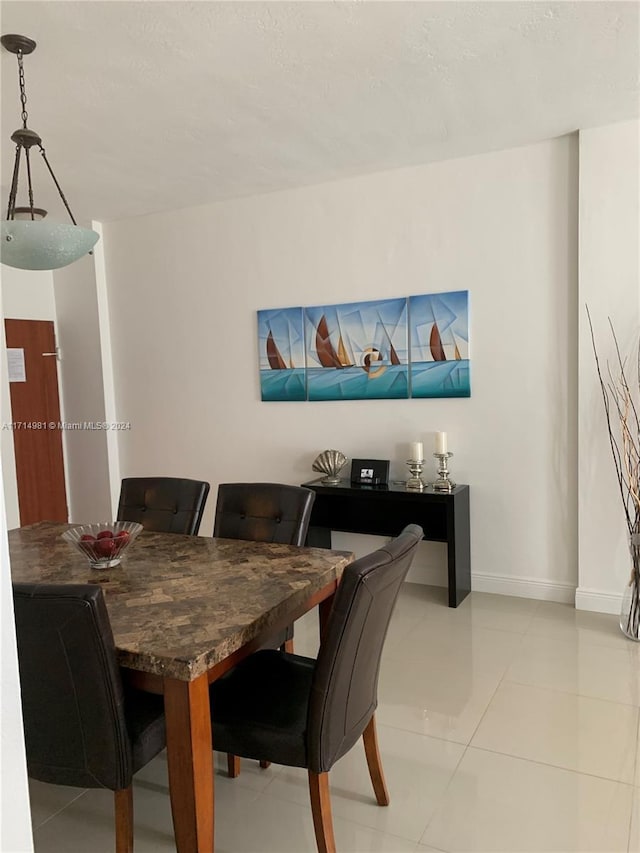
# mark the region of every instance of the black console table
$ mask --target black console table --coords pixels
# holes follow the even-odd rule
[[[426,540],[448,543],[448,598],[450,607],[457,607],[471,591],[470,544],[470,519],[469,486],[459,484],[450,493],[436,492],[430,486],[422,492],[409,491],[402,485],[376,486],[357,486],[342,480],[339,485],[323,485],[320,479],[302,484],[316,493],[307,542],[309,546],[331,548],[331,530],[395,537],[409,522],[421,525]]]

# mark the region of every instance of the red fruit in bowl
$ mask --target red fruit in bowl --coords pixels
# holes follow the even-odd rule
[[[113,556],[117,550],[117,545],[113,539],[113,537],[103,537],[96,541],[94,548],[96,555],[100,558],[109,558]]]
[[[96,537],[90,534],[85,534],[80,537],[80,541],[95,541]]]
[[[129,541],[130,537],[130,533],[126,530],[121,530],[116,534],[115,534],[114,538],[123,542],[125,542]]]
[[[96,538],[99,540],[105,539],[109,539],[113,538],[113,532],[109,530],[103,530],[98,533]]]

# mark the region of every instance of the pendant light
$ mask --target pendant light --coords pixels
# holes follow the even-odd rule
[[[19,78],[22,126],[12,134],[11,139],[16,145],[15,158],[6,218],[1,224],[0,259],[3,264],[20,269],[35,270],[51,270],[66,266],[90,252],[100,236],[95,231],[78,226],[61,188],[48,160],[40,136],[27,127],[26,95],[23,62],[23,56],[32,53],[36,46],[36,42],[25,36],[10,34],[1,36],[0,40],[5,49],[17,55]],[[34,206],[30,153],[32,147],[37,147],[73,224],[51,222],[45,219],[47,211]],[[23,154],[26,172],[28,195],[28,206],[16,206],[19,176]]]

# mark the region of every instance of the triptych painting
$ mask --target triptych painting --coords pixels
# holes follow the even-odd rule
[[[343,304],[258,311],[258,336],[262,401],[299,401],[463,397],[470,397],[469,351],[468,290]]]

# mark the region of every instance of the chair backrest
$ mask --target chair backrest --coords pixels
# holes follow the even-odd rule
[[[271,542],[303,546],[306,539],[315,493],[308,488],[274,483],[228,483],[219,485],[213,535],[217,537],[264,542]]]
[[[124,712],[124,695],[109,618],[100,586],[91,584],[66,585],[13,583],[13,593],[28,774],[33,778],[46,782],[83,787],[104,787],[115,790],[127,787],[131,783],[132,769],[131,741],[127,729]]]
[[[423,534],[423,529],[416,525],[409,525],[393,540],[384,547],[350,564],[343,573],[317,660],[309,704],[307,736],[308,768],[316,772],[325,772],[351,748],[364,731],[377,705],[377,687],[381,655],[391,617],[399,591]]]
[[[165,477],[142,477],[140,478],[126,478],[122,480],[117,520],[137,522],[149,531],[197,535],[210,487],[208,482],[183,478]]]

